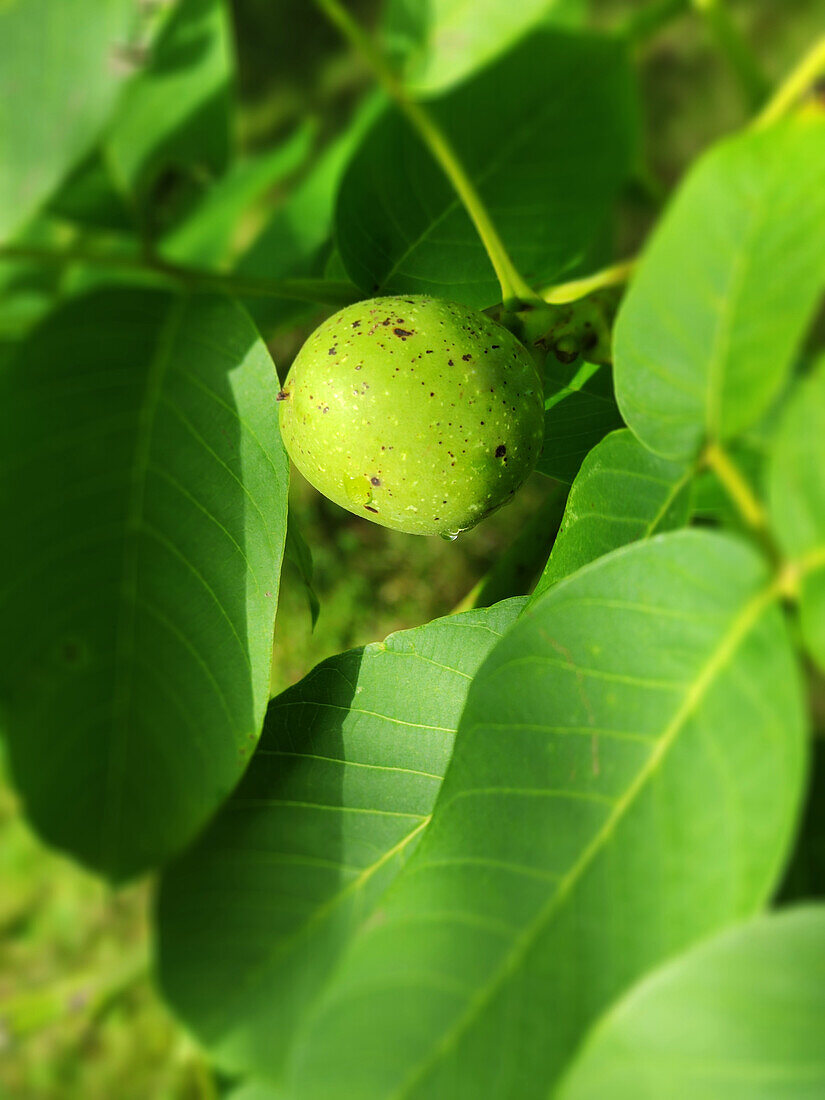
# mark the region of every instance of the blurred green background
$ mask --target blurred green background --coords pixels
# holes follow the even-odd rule
[[[116,893],[63,858],[44,848],[25,826],[11,789],[0,779],[0,1097],[134,1100],[218,1097],[230,1083],[217,1078],[153,992],[147,962],[152,883],[144,881]],[[529,520],[543,527],[548,551],[554,532],[553,484],[536,474],[513,504],[452,544],[390,532],[343,512],[295,478],[292,504],[313,554],[320,615],[313,631],[306,595],[293,565],[286,564],[276,624],[272,693],[297,680],[324,657],[445,614],[464,602]],[[370,82],[363,65],[347,51],[309,0],[233,0],[238,65],[239,137],[244,152],[273,148],[310,119],[314,124],[312,155],[268,196],[268,210],[277,210],[346,123]],[[643,238],[661,202],[688,162],[714,138],[740,125],[747,117],[739,86],[710,41],[706,26],[687,15],[667,24],[639,52],[639,69],[645,107],[650,181],[645,193],[626,196],[618,229],[618,254],[629,254]],[[823,28],[823,0],[741,0],[729,4],[737,23],[752,44],[769,78],[776,79]],[[271,350],[282,373],[321,314],[276,335]],[[609,28],[646,5],[638,0],[593,0],[592,23]],[[350,7],[371,25],[381,16],[379,0],[353,0]],[[529,562],[510,586],[526,592],[531,580]]]

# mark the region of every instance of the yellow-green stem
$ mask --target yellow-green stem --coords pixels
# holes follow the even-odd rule
[[[765,532],[767,528],[767,518],[764,508],[755,496],[751,488],[727,452],[719,443],[711,442],[706,446],[703,457],[705,465],[715,473],[742,518],[749,528],[757,532]]]
[[[623,284],[630,278],[638,262],[636,257],[617,263],[590,275],[546,288],[540,292],[541,299],[550,304],[565,304],[582,298],[598,290]]]
[[[370,37],[338,0],[316,0],[317,4],[351,44],[363,57],[386,92],[394,101],[421,138],[448,178],[470,217],[487,252],[501,287],[502,301],[507,305],[515,303],[537,301],[537,296],[516,269],[479,195],[460,161],[447,136],[429,112],[420,104],[408,96],[402,84]]]
[[[776,90],[764,108],[755,119],[752,125],[756,128],[764,127],[772,124],[789,112],[816,81],[825,75],[825,36],[822,36],[803,57]]]

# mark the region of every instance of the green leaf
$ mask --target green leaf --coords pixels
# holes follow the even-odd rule
[[[558,531],[565,507],[566,491],[562,485],[553,485],[545,499],[524,522],[513,541],[496,559],[492,567],[474,591],[473,607],[489,606],[503,599],[516,595],[523,595],[531,590],[546,560],[548,552]]]
[[[825,285],[825,119],[805,115],[769,128],[741,133],[712,149],[690,172],[653,237],[621,307],[614,334],[614,368],[618,403],[624,417],[639,439],[656,452],[675,459],[691,459],[707,439],[721,441],[735,437],[761,417],[781,389]]]
[[[211,265],[220,264],[231,257],[242,219],[252,204],[269,188],[300,166],[308,155],[315,129],[311,122],[300,126],[285,142],[269,152],[233,163],[224,176],[209,188],[191,213],[160,242],[159,250],[166,259],[196,265]]]
[[[591,1033],[559,1092],[552,1094],[560,1100],[659,1100],[665,1096],[709,1100],[812,1100],[825,1094],[824,1030],[825,1008],[825,906],[810,906],[768,915],[736,927],[699,946],[645,979],[605,1015]]]
[[[804,778],[806,737],[800,677],[773,584],[760,557],[743,542],[707,532],[682,531],[620,549],[555,586],[520,618],[491,654],[473,681],[431,827],[370,924],[354,942],[317,1010],[296,1044],[289,1083],[297,1099],[463,1097],[543,1098],[596,1015],[651,966],[737,917],[753,913],[769,896],[789,845]]]
[[[117,49],[127,40],[134,13],[134,0],[5,0],[0,6],[0,226],[0,241],[10,237],[45,201],[67,173],[88,152],[108,116],[123,81],[116,60]]]
[[[203,297],[187,300],[163,293],[123,288],[75,299],[51,315],[0,374],[0,514],[7,536],[0,540],[0,698],[12,772],[33,824],[44,838],[116,880],[158,864],[187,843],[231,790],[251,756],[267,706],[273,625],[285,531],[288,467],[275,416],[276,374],[246,315],[230,300]]]
[[[231,106],[230,87],[234,71],[230,21],[224,0],[179,0],[151,49],[147,63],[126,88],[105,143],[105,158],[124,193],[135,197],[140,205],[147,201],[163,170],[182,171],[194,178],[211,177],[224,171],[231,151]],[[155,213],[147,208],[147,216]]]
[[[271,703],[260,745],[239,789],[195,848],[167,870],[162,882],[159,910],[160,983],[173,1007],[222,1064],[236,1071],[277,1075],[294,1031],[329,979],[339,956],[409,855],[426,825],[452,749],[455,732],[472,676],[500,636],[515,619],[525,601],[516,599],[489,609],[449,617],[329,659]]]
[[[798,384],[790,395],[779,426],[768,475],[768,503],[771,522],[778,542],[790,559],[796,563],[800,573],[800,614],[802,631],[809,650],[821,667],[825,669],[825,358],[809,376]]]
[[[283,206],[276,210],[234,268],[238,274],[257,278],[322,277],[329,257],[335,198],[341,177],[354,149],[375,116],[383,100],[374,96],[362,103],[342,135],[327,146],[309,173],[294,190]],[[247,306],[262,332],[266,334],[318,312],[315,307],[296,301],[256,299],[248,301]]]
[[[288,515],[287,535],[285,549],[286,558],[296,569],[306,592],[313,628],[315,627],[320,611],[320,603],[314,585],[314,569],[311,551],[303,535],[291,509]]]
[[[637,122],[634,89],[626,55],[620,43],[598,37],[538,31],[496,65],[426,106],[448,135],[520,272],[530,281],[550,281],[574,265],[603,226],[606,211],[628,174],[635,151]],[[470,219],[443,172],[406,121],[394,108],[379,119],[353,158],[342,182],[336,217],[337,243],[348,272],[365,293],[431,293],[483,309],[501,300],[494,270]]]
[[[385,36],[391,52],[403,55],[405,82],[414,94],[431,94],[442,91],[463,80],[510,48],[520,39],[541,25],[581,26],[585,12],[584,0],[524,0],[516,6],[509,0],[475,0],[472,5],[460,0],[390,0],[385,18]]]
[[[543,447],[537,466],[538,471],[566,484],[573,482],[586,455],[610,432],[624,426],[614,398],[612,374],[609,368],[577,360],[573,365],[560,363],[552,353],[547,358],[545,368],[545,418]]]
[[[805,810],[800,824],[793,854],[788,864],[782,886],[778,894],[779,900],[784,901],[814,898],[825,898],[825,739],[821,725],[812,741],[811,775]]]
[[[622,546],[684,525],[688,520],[691,470],[683,465],[660,458],[642,446],[628,429],[610,433],[586,458],[571,489],[560,530],[547,563],[534,592],[534,600],[555,583],[592,561]]]

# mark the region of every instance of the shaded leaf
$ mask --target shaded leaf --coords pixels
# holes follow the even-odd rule
[[[0,541],[0,605],[4,626],[0,642],[0,695],[12,773],[32,822],[44,838],[117,880],[160,862],[188,842],[234,785],[251,755],[267,705],[273,625],[285,529],[288,468],[274,413],[277,381],[271,361],[244,313],[229,300],[201,297],[189,301],[163,293],[124,288],[98,292],[74,300],[48,317],[0,375],[0,513],[9,536]]]
[[[683,525],[687,522],[690,502],[689,484],[692,471],[683,465],[660,458],[642,446],[628,429],[610,434],[593,449],[584,461],[570,492],[560,530],[545,568],[536,586],[533,600],[560,580],[592,561],[624,545]]]
[[[790,119],[768,129],[744,132],[716,146],[693,167],[655,232],[620,309],[614,334],[614,369],[618,404],[628,425],[651,450],[673,459],[693,457],[706,439],[728,440],[757,421],[780,391],[825,285],[825,119],[809,116]]]
[[[543,448],[537,464],[538,471],[570,485],[576,476],[586,455],[610,432],[624,426],[614,397],[612,374],[608,367],[577,361],[572,366],[561,364],[552,354],[547,357],[545,369],[545,420]]]
[[[385,34],[390,51],[404,58],[405,84],[416,94],[430,94],[442,91],[464,79],[506,51],[533,29],[542,25],[578,26],[583,21],[585,6],[583,0],[524,0],[516,6],[509,0],[476,0],[471,6],[460,0],[390,0],[385,18]]]
[[[801,820],[793,854],[789,861],[778,897],[783,902],[802,899],[825,898],[825,740],[820,729],[812,741],[811,775],[804,814]]]
[[[315,627],[320,611],[320,603],[314,587],[313,576],[314,571],[311,551],[291,510],[288,517],[287,535],[285,549],[285,557],[296,567],[307,596],[313,629]]]
[[[127,40],[134,14],[134,0],[17,0],[0,5],[0,232],[0,240],[7,238],[46,200],[70,169],[86,155],[106,120],[122,84],[123,75],[116,62],[117,48]]]
[[[711,1100],[814,1100],[825,1093],[825,907],[809,906],[762,917],[732,929],[699,946],[646,978],[604,1016],[593,1030],[556,1096],[560,1100],[658,1100],[665,1096]]]
[[[601,37],[538,31],[496,65],[427,106],[447,134],[521,273],[529,280],[549,281],[573,266],[602,228],[607,208],[627,176],[635,153],[637,118],[634,88],[622,44]],[[431,293],[482,309],[500,301],[500,291],[491,263],[470,219],[443,172],[401,115],[394,108],[381,117],[358,149],[342,181],[336,216],[337,243],[348,272],[365,293]]]
[[[776,437],[768,475],[768,498],[771,521],[777,540],[788,557],[800,566],[800,613],[802,629],[808,648],[821,667],[825,669],[825,358],[809,376],[798,384],[789,397]]]
[[[260,745],[241,786],[196,847],[167,870],[162,883],[159,911],[160,980],[169,1002],[224,1066],[276,1076],[296,1028],[327,982],[342,951],[408,857],[426,825],[446,766],[471,678],[502,632],[514,621],[524,601],[516,599],[489,609],[448,617],[327,660],[270,704]]]
[[[161,241],[158,249],[166,258],[184,263],[213,265],[220,264],[231,257],[242,217],[253,203],[269,188],[300,166],[308,154],[314,133],[314,126],[308,123],[301,126],[282,144],[267,153],[234,162],[224,176],[207,189],[202,199],[190,214]]]
[[[235,266],[237,273],[258,278],[305,277],[340,277],[325,270],[331,244],[334,203],[340,179],[352,153],[383,102],[379,96],[373,96],[361,104],[345,131],[324,150],[310,172],[293,191],[283,206],[276,210]],[[266,334],[318,312],[317,308],[298,301],[256,299],[248,301],[247,306],[262,332]]]
[[[234,70],[230,21],[224,0],[179,0],[155,41],[144,68],[137,73],[126,88],[105,142],[105,158],[122,191],[145,204],[164,170],[181,171],[191,177],[211,177],[223,171],[229,159],[232,138],[230,86]],[[156,204],[161,197],[156,189],[152,199]],[[146,215],[157,216],[154,210],[147,209]]]
[[[298,1100],[344,1098],[543,1098],[594,1019],[612,1000],[657,962],[764,903],[775,882],[791,838],[804,776],[805,728],[800,678],[773,585],[756,551],[727,536],[685,530],[616,551],[555,586],[516,622],[473,679],[453,755],[428,832],[404,871],[382,900],[379,917],[358,935],[295,1049],[289,1083]]]

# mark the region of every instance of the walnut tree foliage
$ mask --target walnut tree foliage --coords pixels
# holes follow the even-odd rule
[[[239,1100],[593,1100],[604,1097],[813,1097],[825,1094],[825,913],[820,855],[822,785],[809,779],[825,655],[825,345],[819,323],[825,288],[825,108],[812,89],[825,71],[825,39],[770,89],[723,4],[651,4],[648,17],[605,28],[580,1],[389,0],[368,30],[337,0],[317,0],[376,81],[322,148],[312,122],[254,154],[239,153],[232,11],[224,0],[135,5],[119,0],[14,0],[0,6],[0,723],[20,803],[39,836],[114,884],[155,874],[154,971],[159,991]],[[327,659],[270,699],[273,634],[284,556],[318,612],[309,546],[286,504],[292,470],[278,426],[289,362],[272,363],[272,337],[339,315],[347,322],[309,338],[306,410],[286,441],[320,475],[312,480],[367,522],[401,473],[390,527],[450,533],[509,498],[532,467],[555,484],[555,504],[519,533],[482,587],[453,612]],[[665,13],[707,23],[754,105],[750,122],[707,147],[673,188],[653,202],[637,51]],[[643,193],[653,213],[641,253],[629,264],[613,243],[619,208]],[[396,309],[430,301],[445,334],[415,336]],[[524,423],[530,401],[527,457],[518,461],[498,435]],[[504,327],[488,398],[477,366]],[[369,367],[358,380],[360,323],[372,324]],[[542,564],[531,591],[517,579],[523,559]],[[461,523],[429,512],[459,500]],[[373,469],[361,469],[357,446],[365,431]],[[427,522],[404,523],[426,501]]]

